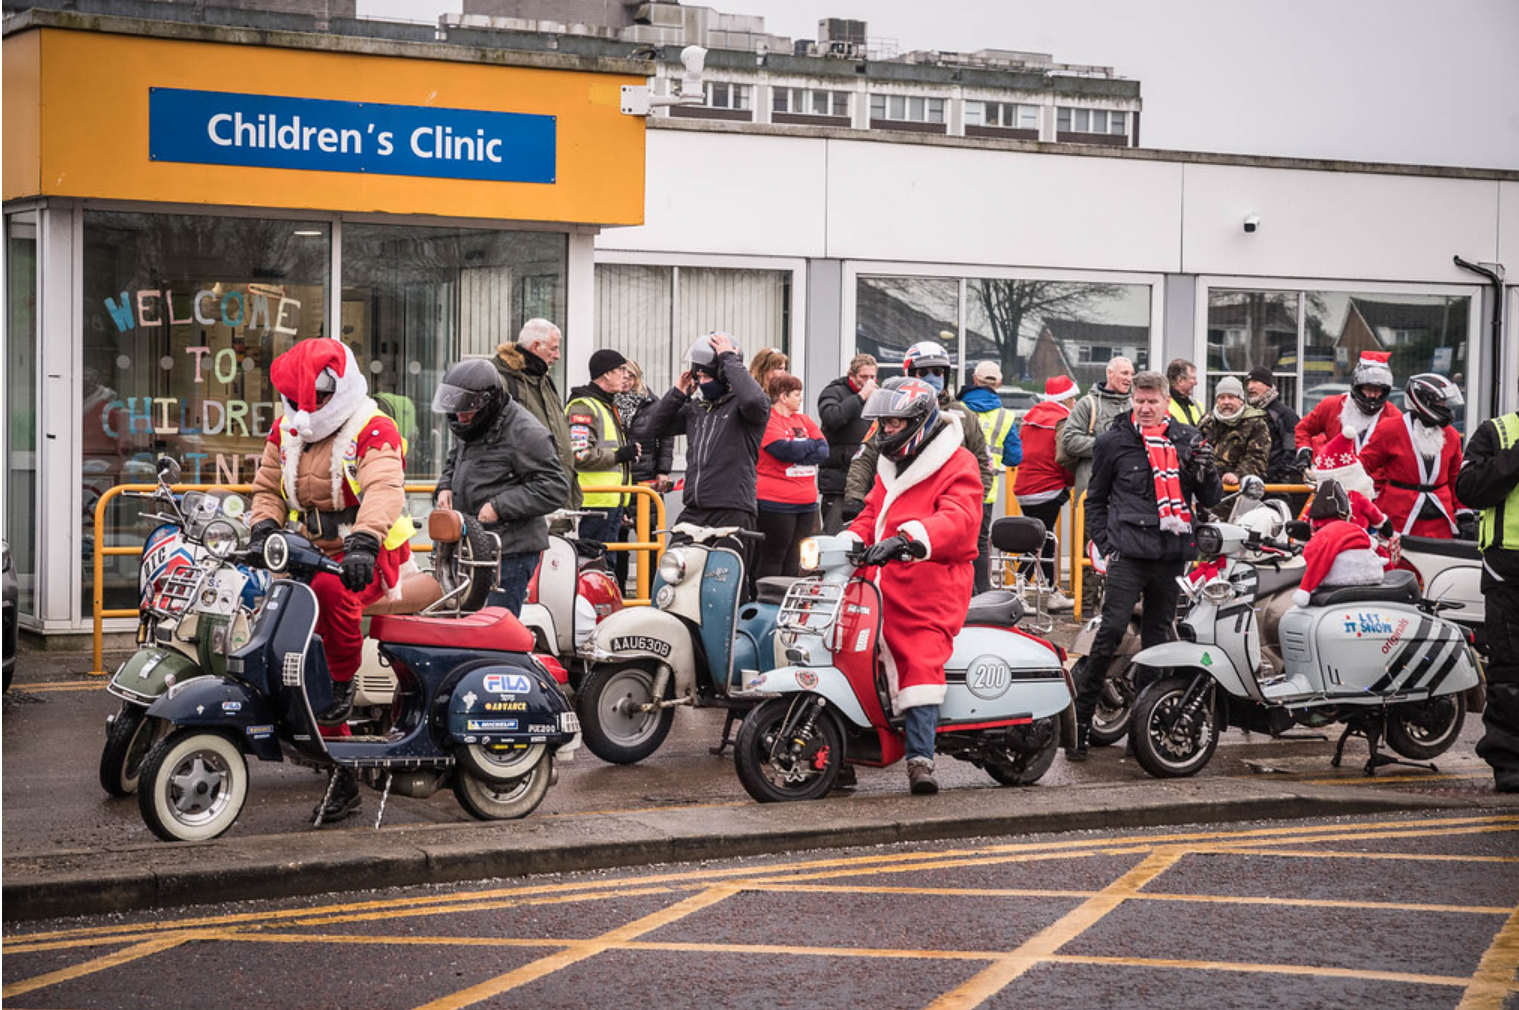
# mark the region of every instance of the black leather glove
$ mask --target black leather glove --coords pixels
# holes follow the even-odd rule
[[[1470,511],[1458,513],[1456,518],[1457,524],[1457,539],[1463,540],[1474,541],[1478,539],[1480,523],[1478,515]]]
[[[266,519],[258,522],[251,527],[249,541],[246,549],[247,553],[246,563],[255,567],[262,567],[264,546],[270,535],[281,530],[282,525],[278,520]]]
[[[1297,449],[1294,464],[1294,468],[1300,470],[1307,468],[1311,465],[1313,453],[1312,448],[1304,446]]]
[[[1194,447],[1191,458],[1191,468],[1194,478],[1200,483],[1206,481],[1210,471],[1215,470],[1215,457],[1213,447],[1208,442],[1203,442]]]
[[[369,585],[374,579],[376,562],[381,546],[379,541],[370,533],[356,532],[350,534],[344,541],[344,556],[340,564],[343,585],[351,592],[359,592]]]
[[[1377,527],[1376,531],[1382,538],[1390,538],[1393,534],[1395,530],[1394,525],[1391,518],[1384,518],[1383,522]]]
[[[615,454],[615,461],[618,463],[624,463],[636,460],[639,455],[639,449],[637,443],[629,443],[620,447]]]
[[[841,512],[842,517],[845,522],[852,522],[864,510],[864,503],[862,500],[846,498],[843,502]]]
[[[927,554],[925,546],[915,542],[902,534],[896,534],[865,549],[860,563],[866,567],[882,565],[894,560],[904,560],[909,557],[920,558]]]

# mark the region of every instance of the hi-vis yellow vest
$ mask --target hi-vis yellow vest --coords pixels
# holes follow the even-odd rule
[[[985,436],[993,479],[990,491],[985,496],[984,503],[990,504],[996,501],[1004,469],[1001,462],[1005,439],[1012,427],[1015,419],[1013,412],[1004,407],[999,407],[995,410],[976,414],[977,420]]]
[[[1519,549],[1519,485],[1515,486],[1500,505],[1481,510],[1479,533],[1479,547],[1484,551],[1491,547],[1509,550]],[[1498,435],[1500,449],[1508,449],[1519,441],[1519,413],[1512,413],[1492,419]]]
[[[566,406],[566,414],[571,416],[571,447],[577,451],[590,447],[591,443],[577,444],[575,414],[588,412],[595,418],[596,444],[617,447],[619,443],[619,427],[611,409],[604,403],[591,398],[582,397],[571,400]],[[605,492],[585,493],[585,488],[614,486],[626,483],[628,473],[626,465],[619,465],[612,469],[597,471],[581,471],[577,473],[577,480],[583,492],[583,503],[586,507],[613,508],[627,504],[627,495]]]
[[[416,533],[416,528],[408,512],[403,508],[401,515],[389,529],[383,543],[384,550],[393,550],[408,542]],[[350,490],[356,499],[362,500],[361,490],[357,475],[358,465],[357,434],[343,449],[342,470]],[[288,514],[291,522],[301,522],[301,511],[292,508]],[[365,419],[365,425],[379,416],[391,419],[382,411],[378,410]],[[287,502],[292,498],[282,475],[281,489]],[[282,462],[288,446],[282,436],[280,447]],[[407,441],[402,434],[401,443],[403,458],[407,450]]]

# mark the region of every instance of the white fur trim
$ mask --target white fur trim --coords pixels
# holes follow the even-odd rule
[[[1347,466],[1329,469],[1309,469],[1315,484],[1332,479],[1338,481],[1347,492],[1358,491],[1369,500],[1375,498],[1375,485],[1361,463],[1358,461]]]
[[[919,520],[911,520],[898,526],[898,532],[906,535],[912,540],[923,545],[927,551],[923,558],[916,560],[925,561],[932,557],[932,547],[926,529]]]
[[[893,700],[893,709],[898,715],[908,708],[926,706],[941,706],[947,694],[947,686],[940,684],[920,684],[901,689]]]
[[[875,534],[876,542],[882,538],[890,507],[898,497],[939,470],[963,444],[964,437],[959,414],[953,411],[941,410],[940,415],[947,423],[919,453],[909,466],[899,474],[896,462],[884,456],[879,457],[877,474],[886,492],[877,515]]]
[[[365,396],[334,436],[330,458],[330,474],[331,500],[335,507],[340,509],[345,499],[343,492],[346,481],[344,474],[344,456],[348,444],[356,439],[363,427],[378,409],[375,401]],[[282,423],[284,429],[280,445],[282,473],[287,504],[289,508],[300,511],[306,508],[297,499],[296,493],[299,462],[308,440],[289,424],[288,415]]]
[[[1405,416],[1410,418],[1406,425],[1414,449],[1421,456],[1435,459],[1437,464],[1445,446],[1446,438],[1445,428],[1432,428],[1418,422],[1411,413]]]
[[[1301,589],[1296,589],[1292,595],[1292,600],[1294,604],[1300,607],[1305,607],[1309,605],[1311,599],[1311,595],[1308,591]]]
[[[1376,585],[1382,583],[1384,570],[1383,560],[1372,548],[1363,548],[1343,551],[1337,555],[1320,584],[1320,588],[1366,585]]]

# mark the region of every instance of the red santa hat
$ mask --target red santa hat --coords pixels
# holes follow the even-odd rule
[[[1357,491],[1369,497],[1374,496],[1374,485],[1359,460],[1355,429],[1345,425],[1338,435],[1329,438],[1315,448],[1311,467],[1314,480],[1321,483],[1331,479],[1336,480],[1349,491]]]
[[[1394,384],[1393,374],[1390,365],[1390,352],[1363,351],[1352,376],[1352,385],[1370,384],[1384,386],[1390,389]]]
[[[298,341],[291,349],[276,357],[270,366],[270,380],[283,399],[287,424],[307,442],[317,441],[335,432],[367,399],[367,382],[350,348],[338,339],[311,338]],[[319,390],[332,393],[329,400],[319,407],[317,401]]]
[[[1056,402],[1068,399],[1078,395],[1079,389],[1075,382],[1067,375],[1059,375],[1046,380],[1045,392],[1041,399]]]
[[[1315,530],[1303,553],[1305,566],[1299,588],[1293,593],[1293,602],[1299,606],[1308,606],[1313,591],[1324,583],[1339,559],[1348,552],[1365,552],[1371,555],[1371,569],[1363,572],[1364,565],[1359,563],[1362,559],[1350,554],[1334,574],[1345,577],[1330,580],[1331,584],[1359,584],[1363,582],[1378,582],[1381,578],[1381,562],[1371,550],[1371,541],[1367,531],[1345,520],[1334,520]]]

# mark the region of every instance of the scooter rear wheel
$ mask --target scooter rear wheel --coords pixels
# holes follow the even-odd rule
[[[158,838],[168,841],[201,841],[221,836],[235,823],[248,795],[248,773],[245,759],[236,744],[220,733],[182,729],[170,735],[153,747],[143,761],[138,799],[143,821]]]
[[[158,720],[147,718],[145,707],[129,702],[124,702],[108,728],[106,742],[101,754],[99,776],[102,787],[113,797],[122,798],[132,795],[138,788],[142,763],[153,743],[160,724]]]
[[[989,775],[1002,786],[1025,786],[1035,784],[1051,766],[1059,748],[1059,728],[1054,719],[1040,720],[1052,724],[1048,728],[1048,740],[1039,750],[1032,752],[1010,750],[1006,752],[1006,762],[988,762],[983,766]],[[1040,728],[1036,725],[1030,728],[1031,733]]]
[[[675,715],[672,707],[640,712],[640,707],[656,700],[653,693],[655,674],[643,666],[631,665],[598,667],[589,672],[576,696],[576,705],[587,750],[609,763],[630,764],[638,762],[654,753],[669,733]]]
[[[1446,752],[1458,739],[1464,724],[1466,707],[1464,694],[1459,693],[1417,702],[1404,703],[1392,707],[1388,713],[1385,732],[1388,745],[1398,754],[1408,759],[1428,761]]]
[[[551,754],[545,754],[523,777],[510,781],[487,781],[477,777],[461,766],[455,769],[453,788],[457,800],[466,811],[478,820],[498,820],[519,819],[528,815],[541,803],[552,781],[553,775],[553,758]]]
[[[771,698],[752,709],[743,720],[735,744],[735,766],[741,782],[748,793],[759,803],[817,799],[831,790],[843,765],[843,739],[837,724],[829,711],[816,712],[809,733],[783,733],[799,713],[793,706],[806,702],[805,696]]]

